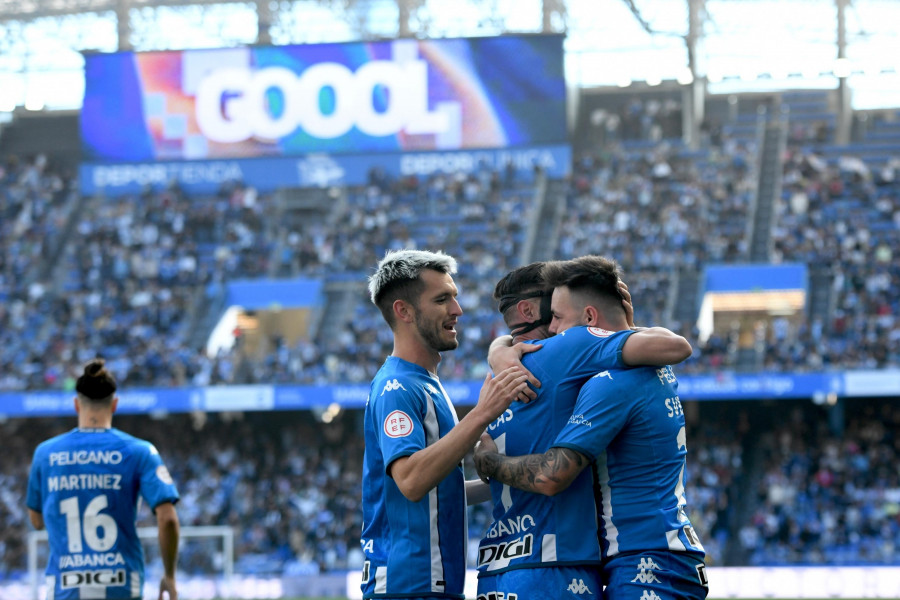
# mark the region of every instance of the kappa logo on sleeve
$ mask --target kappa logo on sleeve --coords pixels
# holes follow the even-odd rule
[[[405,437],[411,434],[414,428],[414,423],[407,414],[402,411],[396,410],[388,415],[385,419],[383,427],[384,432],[388,437],[395,438]]]
[[[382,391],[381,396],[386,392],[394,391],[400,389],[406,391],[402,384],[396,379],[388,381]]]

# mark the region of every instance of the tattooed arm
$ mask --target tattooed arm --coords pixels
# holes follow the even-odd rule
[[[509,486],[528,491],[552,496],[564,491],[590,462],[583,454],[568,448],[553,447],[543,454],[535,454],[512,457],[500,454],[490,436],[484,433],[475,451],[474,460],[478,474],[485,481],[493,479]]]

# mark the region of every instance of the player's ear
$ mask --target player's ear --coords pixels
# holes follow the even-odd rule
[[[591,305],[587,305],[584,310],[584,323],[589,326],[597,326],[599,315],[597,309]]]
[[[534,309],[533,303],[528,300],[520,300],[517,304],[517,309],[522,316],[529,322],[535,320]]]
[[[73,397],[73,404],[77,415],[80,411],[80,403],[77,395],[76,397]]]
[[[111,402],[111,412],[114,413],[116,411],[119,399],[118,396],[114,396]]]
[[[415,318],[414,311],[414,307],[409,303],[400,299],[398,299],[393,302],[392,309],[397,320],[409,323],[413,322]]]

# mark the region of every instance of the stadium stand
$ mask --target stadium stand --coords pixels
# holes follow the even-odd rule
[[[603,146],[583,146],[569,182],[519,181],[509,172],[484,168],[474,175],[454,173],[392,181],[375,171],[365,187],[320,191],[329,210],[289,217],[278,195],[261,195],[235,181],[212,196],[190,196],[175,187],[112,200],[79,197],[72,180],[42,157],[5,159],[0,176],[0,390],[71,389],[76,368],[100,348],[124,387],[255,383],[367,382],[391,347],[381,317],[357,286],[311,339],[290,343],[274,338],[270,350],[254,356],[236,347],[208,357],[202,343],[211,326],[201,315],[216,289],[232,278],[304,276],[360,282],[387,248],[442,248],[460,259],[461,304],[466,312],[459,351],[447,354],[440,368],[445,381],[483,377],[487,344],[504,329],[490,298],[494,283],[506,271],[528,260],[599,252],[619,259],[635,299],[637,324],[667,324],[696,341],[696,283],[705,264],[749,262],[754,250],[747,224],[755,215],[761,156],[757,105],[753,99],[745,111],[708,129],[708,143],[694,151],[677,139],[677,104],[629,102],[627,112],[602,114]],[[818,407],[808,403],[701,403],[690,407],[689,498],[712,564],[897,564],[899,542],[897,461],[899,422],[886,400]],[[781,182],[768,239],[771,262],[800,262],[811,267],[809,312],[797,324],[775,318],[749,345],[736,330],[716,331],[677,372],[686,374],[750,368],[787,372],[900,366],[900,269],[895,257],[900,227],[900,113],[872,115],[850,146],[829,145],[834,121],[820,92],[780,97],[789,106],[783,151],[777,153]],[[358,567],[360,441],[353,411],[327,426],[308,413],[170,416],[164,420],[119,416],[116,425],[157,443],[184,495],[180,514],[184,524],[225,524],[237,527],[237,570],[248,573],[305,573]],[[11,441],[0,462],[0,576],[14,577],[25,569],[23,501],[28,459],[37,441],[73,426],[67,420],[0,421],[0,436]],[[529,233],[547,205],[563,207],[544,253],[530,243]],[[490,518],[483,508],[471,509],[471,535],[479,535]],[[202,556],[187,556],[191,570],[210,570]]]

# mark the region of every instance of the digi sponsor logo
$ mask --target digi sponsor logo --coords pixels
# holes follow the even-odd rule
[[[126,582],[126,573],[124,569],[118,569],[116,570],[80,571],[70,571],[61,574],[61,587],[64,589],[86,586],[123,586]]]
[[[533,546],[533,534],[528,534],[523,537],[509,542],[504,542],[499,544],[482,546],[479,550],[478,567],[500,560],[507,561],[531,555]]]
[[[660,569],[659,565],[650,558],[645,557],[641,557],[640,562],[637,568],[638,572],[635,578],[630,582],[639,582],[643,584],[654,583],[660,583],[660,581],[653,571]]]
[[[396,379],[388,381],[382,391],[381,396],[382,396],[387,392],[394,391],[400,389],[406,391],[402,384]]]
[[[567,588],[570,593],[581,595],[586,594],[593,595],[589,587],[584,583],[583,579],[576,579],[574,578]]]
[[[610,331],[597,327],[588,327],[587,329],[589,333],[597,337],[604,338],[608,337],[615,332]]]
[[[388,437],[395,438],[405,437],[411,434],[414,428],[413,422],[407,414],[399,410],[395,410],[386,417],[383,426],[384,432]]]

